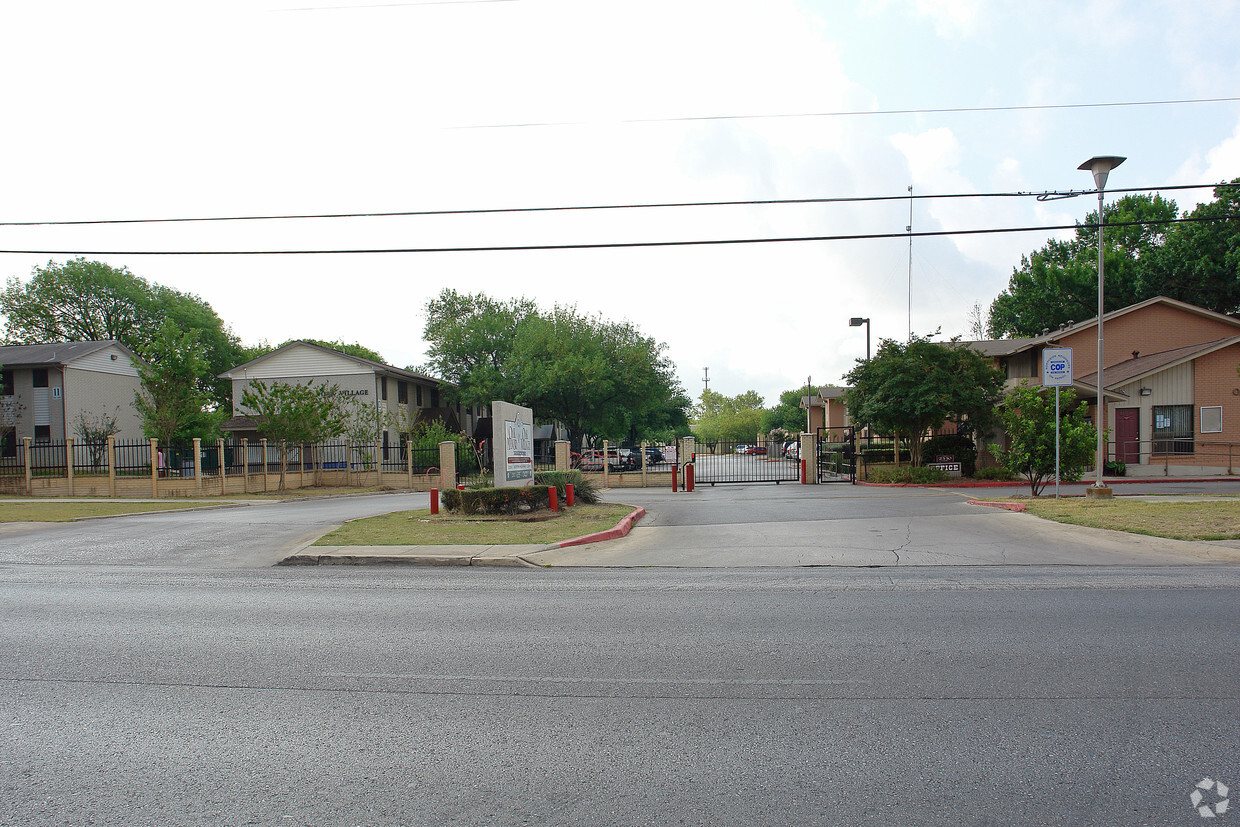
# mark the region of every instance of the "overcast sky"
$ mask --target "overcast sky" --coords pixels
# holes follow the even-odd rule
[[[931,0],[687,2],[282,0],[80,3],[41,1],[0,6],[0,221],[168,218],[886,196],[1090,189],[1093,181],[1076,167],[1092,155],[1127,155],[1107,189],[1209,183],[1240,176],[1240,101],[1111,107],[1031,108],[1240,97],[1240,3]],[[908,238],[623,249],[269,256],[106,255],[94,251],[343,249],[528,245],[903,233],[910,220],[908,199],[880,202],[422,217],[20,228],[0,226],[0,250],[66,251],[0,255],[0,274],[27,279],[35,266],[81,253],[206,300],[245,343],[303,337],[359,341],[399,367],[424,362],[423,308],[442,288],[528,298],[632,323],[667,347],[689,395],[700,395],[705,366],[713,389],[731,396],[753,388],[773,404],[781,390],[837,382],[865,350],[865,329],[848,327],[849,316],[871,317],[873,342],[919,333],[965,334],[972,305],[990,305],[1021,259],[1048,239],[1047,232],[915,239],[910,254]],[[914,232],[1059,225],[1083,218],[1097,203],[1092,196],[1041,203],[1032,198],[917,200],[912,207]],[[1211,197],[1208,189],[1168,193],[1184,208]]]

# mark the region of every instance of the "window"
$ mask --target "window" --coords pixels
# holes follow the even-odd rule
[[[431,408],[439,408],[439,392],[437,388],[433,388],[431,391]]]
[[[381,401],[387,401],[388,397],[387,381],[387,377],[381,377],[380,379]]]
[[[45,388],[49,386],[48,375],[48,369],[35,369],[32,371],[33,387],[40,388]]]
[[[51,434],[50,431],[50,425],[34,425],[34,441],[50,441]]]
[[[404,405],[408,403],[408,386],[406,382],[399,379],[397,384],[398,394],[398,404]]]
[[[1164,405],[1152,407],[1153,425],[1153,451],[1157,454],[1194,454],[1193,410],[1191,405]]]
[[[422,390],[423,390],[421,385],[416,385],[416,405],[420,408],[423,404],[423,397]]]
[[[0,395],[6,396],[10,396],[14,395],[14,378],[12,370],[4,370],[0,372],[0,385],[2,385],[2,390],[0,390]]]
[[[11,430],[0,439],[0,457],[7,458],[13,458],[17,456],[17,440],[15,431]]]
[[[1201,433],[1221,433],[1223,429],[1222,406],[1212,406],[1200,408],[1200,429]]]

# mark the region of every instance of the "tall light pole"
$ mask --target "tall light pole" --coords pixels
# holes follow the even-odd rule
[[[1088,171],[1093,175],[1098,195],[1098,265],[1097,270],[1098,290],[1097,343],[1097,394],[1095,424],[1097,432],[1096,463],[1096,479],[1093,487],[1099,496],[1107,496],[1109,492],[1102,482],[1105,453],[1103,404],[1104,372],[1104,338],[1103,331],[1104,297],[1103,196],[1109,172],[1124,162],[1127,158],[1116,156],[1096,156],[1079,165],[1078,169]]]
[[[854,327],[858,327],[864,324],[866,328],[867,341],[866,358],[867,363],[870,359],[870,318],[852,317],[849,321],[849,326]]]

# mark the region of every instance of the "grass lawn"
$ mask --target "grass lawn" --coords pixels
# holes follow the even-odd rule
[[[1149,501],[1117,497],[1109,500],[1091,500],[1073,497],[1058,500],[1043,498],[1019,501],[1027,505],[1028,512],[1040,517],[1070,524],[1116,530],[1180,540],[1207,540],[1240,539],[1240,498],[1183,501],[1169,500]]]
[[[631,505],[601,504],[579,505],[561,511],[559,516],[539,522],[523,522],[511,518],[493,517],[465,517],[444,512],[432,517],[428,509],[400,512],[352,521],[317,541],[315,545],[341,546],[346,545],[491,545],[551,543],[609,529],[634,510]],[[554,513],[544,509],[532,516],[545,516]]]
[[[0,501],[0,522],[62,522],[84,517],[108,516],[174,510],[201,507],[204,503],[179,501],[157,502],[117,502],[111,501],[89,502],[72,502],[17,500]]]

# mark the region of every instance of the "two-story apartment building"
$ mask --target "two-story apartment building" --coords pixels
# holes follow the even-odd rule
[[[0,394],[8,403],[4,407],[13,418],[0,451],[6,457],[16,456],[17,447],[26,436],[37,442],[63,442],[68,438],[76,438],[79,423],[84,416],[94,424],[102,418],[114,419],[119,439],[140,439],[142,435],[141,421],[132,406],[140,385],[137,367],[141,359],[121,343],[114,341],[98,341],[6,346],[0,348]]]
[[[245,391],[255,381],[307,384],[311,383],[333,385],[357,403],[375,409],[380,427],[378,438],[384,448],[399,444],[399,431],[392,421],[443,421],[452,431],[472,434],[481,411],[447,403],[440,393],[445,384],[435,378],[297,340],[220,375],[232,381],[233,415],[221,428],[240,438],[258,439],[258,423],[240,402]]]

